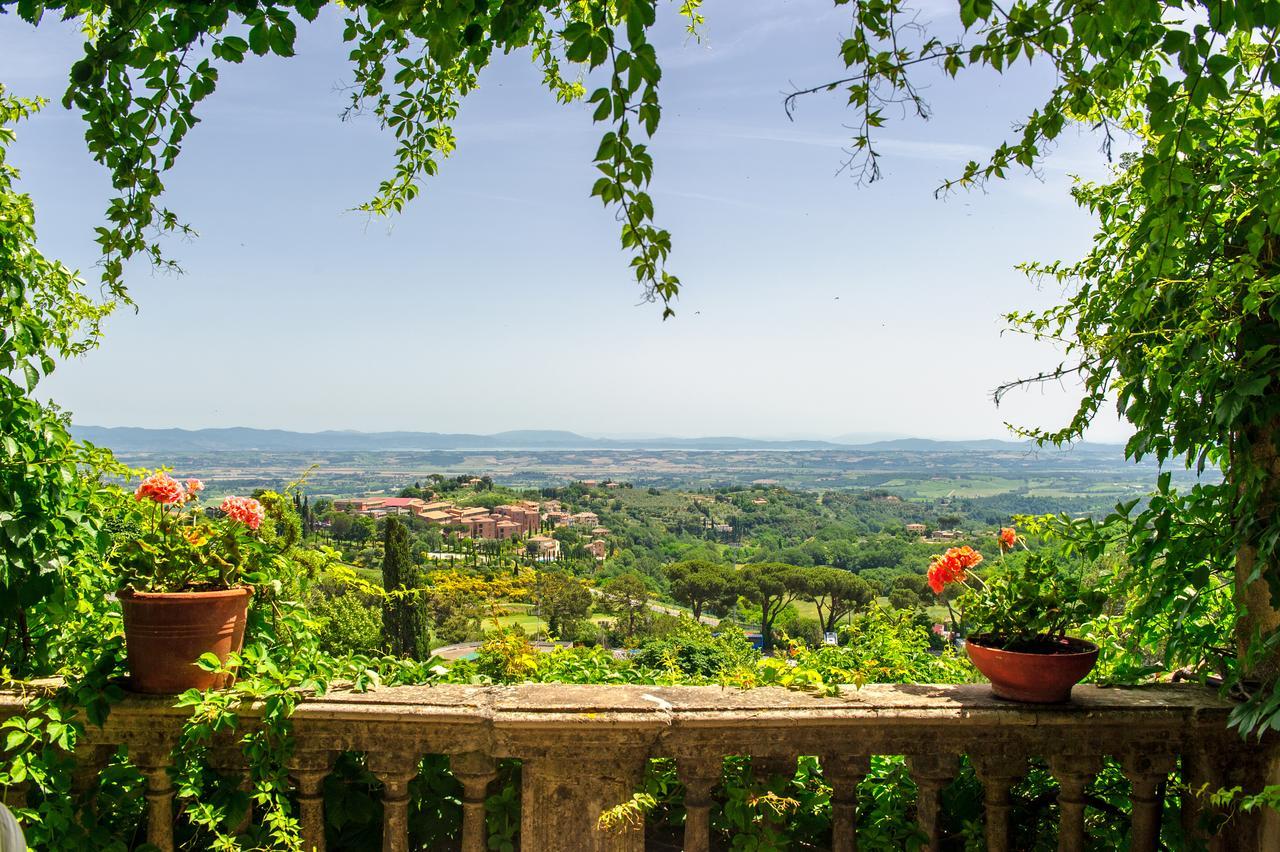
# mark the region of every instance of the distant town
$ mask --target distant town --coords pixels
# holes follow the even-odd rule
[[[559,500],[538,501],[528,500],[496,506],[491,510],[481,506],[459,507],[450,501],[437,499],[412,497],[368,497],[334,500],[333,507],[335,511],[378,518],[390,515],[411,516],[430,524],[438,526],[458,537],[502,541],[523,537],[536,551],[536,556],[549,561],[560,557],[560,541],[547,533],[559,527],[570,527],[589,533],[592,538],[585,546],[597,560],[604,560],[608,547],[604,538],[610,530],[600,525],[597,514],[589,511],[571,513],[563,509]],[[479,484],[482,480],[476,479],[469,484]],[[595,486],[595,481],[583,485]]]

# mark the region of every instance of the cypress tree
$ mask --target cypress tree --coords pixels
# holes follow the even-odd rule
[[[399,595],[385,599],[383,606],[383,637],[390,653],[395,656],[425,659],[428,653],[427,614],[425,601],[415,596]],[[383,586],[389,592],[399,592],[421,588],[420,573],[413,564],[410,551],[408,529],[394,516],[387,516],[384,528]]]

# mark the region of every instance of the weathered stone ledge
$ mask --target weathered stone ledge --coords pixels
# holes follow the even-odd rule
[[[1126,714],[1149,720],[1165,717],[1221,721],[1234,706],[1211,689],[1192,684],[1164,684],[1126,687],[1076,686],[1069,704],[1031,705],[994,698],[986,684],[873,684],[843,687],[838,695],[770,687],[745,689],[717,686],[679,686],[531,683],[506,686],[461,685],[453,684],[381,687],[359,692],[342,686],[305,700],[297,709],[298,718],[312,716],[366,718],[373,714],[388,720],[400,716],[421,721],[463,716],[478,722],[533,715],[564,716],[580,720],[593,714],[621,714],[641,718],[675,716],[684,721],[747,713],[780,716],[799,713],[809,718],[834,719],[874,718],[887,713],[936,720],[963,718],[988,721],[1018,717],[1022,724],[1077,724],[1082,715],[1105,714],[1108,718]],[[174,707],[172,697],[129,693],[112,708],[116,714],[185,715],[186,709]],[[23,692],[10,688],[0,688],[0,712],[13,713],[23,707]]]
[[[344,688],[303,700],[294,713],[295,775],[307,848],[323,849],[321,783],[338,752],[366,752],[369,767],[384,783],[385,849],[400,852],[407,842],[408,785],[423,754],[446,754],[464,788],[464,845],[467,851],[484,849],[483,802],[498,759],[522,760],[522,838],[527,850],[639,850],[643,832],[602,833],[594,828],[597,815],[631,796],[649,758],[674,757],[687,793],[686,849],[706,850],[710,799],[724,755],[748,755],[761,771],[787,771],[798,755],[817,755],[835,791],[833,849],[852,849],[856,820],[855,791],[872,755],[905,755],[920,788],[917,817],[926,836],[937,841],[939,793],[968,754],[986,789],[988,847],[1008,848],[1008,792],[1033,757],[1045,760],[1061,784],[1063,849],[1078,848],[1084,837],[1081,791],[1107,756],[1120,762],[1134,784],[1133,849],[1153,849],[1158,836],[1160,797],[1155,793],[1179,765],[1187,783],[1253,787],[1269,762],[1271,748],[1243,742],[1225,726],[1232,705],[1209,689],[1190,684],[1113,688],[1078,686],[1068,705],[1036,706],[995,700],[986,685],[868,685],[831,696],[776,688],[741,689],[679,686],[529,684],[509,686],[449,685],[386,687],[358,693]],[[164,850],[172,817],[171,789],[165,768],[187,709],[174,707],[172,698],[129,695],[115,705],[104,728],[90,728],[85,758],[123,744],[149,780],[149,838]],[[1256,828],[1241,824],[1227,848],[1263,849]],[[0,690],[0,717],[23,711],[22,694]],[[252,725],[254,707],[241,710],[243,724]],[[237,759],[232,747],[221,756],[229,766]],[[1183,817],[1194,818],[1196,805],[1189,801]]]

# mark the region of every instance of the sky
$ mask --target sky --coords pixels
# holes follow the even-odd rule
[[[975,71],[955,82],[928,68],[922,78],[934,114],[929,122],[893,115],[880,137],[885,179],[867,187],[841,171],[853,119],[839,93],[806,98],[791,121],[781,106],[786,91],[841,76],[838,49],[849,13],[828,0],[707,0],[701,40],[690,39],[669,2],[655,38],[663,68],[663,121],[653,142],[656,221],[674,234],[670,268],[684,283],[673,320],[640,299],[612,214],[588,195],[596,174],[590,162],[602,132],[585,105],[557,105],[526,52],[500,57],[483,74],[455,124],[460,146],[407,212],[385,221],[352,212],[391,170],[392,138],[369,117],[340,121],[351,76],[336,12],[301,28],[296,58],[255,58],[223,71],[167,183],[166,204],[200,232],[197,239],[167,245],[185,272],[175,277],[135,265],[128,280],[139,309],[114,313],[100,349],[60,367],[41,389],[84,425],[496,432],[511,429],[566,429],[592,435],[734,435],[773,438],[906,435],[945,439],[1008,437],[1004,424],[1059,426],[1075,405],[1075,388],[1054,386],[1015,393],[997,409],[990,396],[996,385],[1056,365],[1055,350],[1006,331],[1003,313],[1054,304],[1061,292],[1039,287],[1014,268],[1021,260],[1075,259],[1088,248],[1094,222],[1067,195],[1073,175],[1102,178],[1107,164],[1087,130],[1070,130],[1039,175],[1019,174],[981,190],[935,198],[936,186],[1006,138],[1053,82],[1048,70],[1023,64],[1004,76]],[[59,105],[69,67],[81,51],[77,26],[49,20],[36,29],[0,14],[0,78],[15,94],[50,97],[50,107],[20,127],[10,158],[36,203],[41,249],[96,279],[93,233],[109,197],[107,176],[85,151],[82,119]],[[1109,411],[1093,426],[1089,440],[1122,441],[1128,430]],[[945,9],[925,6],[942,32],[954,25]]]

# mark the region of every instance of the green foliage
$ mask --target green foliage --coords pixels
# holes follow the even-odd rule
[[[71,617],[81,570],[99,556],[107,544],[100,505],[108,495],[99,482],[82,471],[121,472],[108,453],[74,441],[68,432],[69,418],[54,406],[36,401],[37,384],[54,370],[56,360],[80,356],[98,343],[99,323],[110,307],[96,304],[85,295],[82,283],[69,269],[45,257],[37,248],[34,208],[30,198],[15,189],[19,174],[8,159],[8,148],[15,137],[14,125],[40,108],[40,102],[12,97],[0,84],[0,423],[4,425],[0,439],[0,670],[9,669],[21,676],[52,673],[65,659],[61,623]]]
[[[1036,552],[1023,559],[1001,561],[986,572],[982,579],[973,574],[963,583],[969,588],[955,601],[962,612],[961,622],[971,635],[982,635],[984,643],[1011,650],[1033,646],[1047,638],[1060,639],[1089,622],[1100,613],[1107,598],[1101,591],[1086,584],[1081,565],[1058,555]]]
[[[839,569],[820,567],[805,572],[804,580],[805,594],[817,607],[820,629],[825,632],[834,632],[839,621],[850,613],[866,606],[874,598],[874,591],[868,582],[853,574]]]
[[[188,491],[174,503],[164,504],[145,497],[129,499],[116,492],[121,527],[106,558],[109,569],[119,574],[119,587],[151,592],[165,592],[232,587],[244,584],[255,586],[270,582],[282,573],[281,556],[299,542],[301,530],[296,513],[278,493],[264,492],[256,503],[261,506],[260,526],[250,526],[242,520],[226,515],[212,522],[198,504],[198,494]],[[158,473],[144,480],[144,484],[158,477],[173,487],[176,483],[164,473]]]
[[[940,654],[930,653],[930,631],[909,612],[872,605],[866,611],[856,614],[840,632],[841,645],[834,647],[826,646],[806,651],[799,656],[802,663],[813,667],[821,673],[825,681],[839,683],[930,683],[969,682],[975,677],[966,660],[947,650]]]
[[[383,638],[392,655],[422,660],[429,656],[429,630],[426,603],[417,592],[423,585],[423,579],[410,554],[408,531],[395,515],[385,519],[382,576],[384,589],[388,593],[383,602]]]
[[[601,600],[606,611],[619,616],[618,624],[624,635],[629,639],[635,636],[639,628],[649,617],[650,590],[642,578],[634,572],[629,572],[613,578],[601,586]]]
[[[457,145],[452,126],[462,99],[476,88],[480,74],[494,54],[529,48],[549,90],[565,104],[585,97],[584,84],[565,75],[565,65],[583,74],[601,68],[608,80],[588,96],[595,121],[609,124],[593,160],[600,176],[590,193],[620,211],[622,247],[631,253],[633,273],[648,301],[662,300],[664,317],[670,316],[680,281],[664,268],[671,245],[670,233],[653,225],[654,206],[647,189],[654,165],[644,140],[656,131],[661,113],[657,95],[661,73],[648,34],[656,21],[655,0],[522,2],[511,3],[398,4],[351,2],[340,4],[355,79],[348,113],[369,110],[395,139],[394,167],[362,210],[378,216],[399,212],[420,193],[420,180],[435,174]],[[299,25],[316,21],[323,0],[288,0],[248,6],[238,3],[151,5],[125,11],[84,0],[18,4],[18,15],[35,25],[44,17],[85,18],[89,23],[84,56],[73,65],[63,103],[82,112],[90,154],[111,172],[114,195],[98,233],[104,283],[117,298],[128,299],[123,270],[137,256],[173,268],[160,243],[164,233],[193,233],[162,205],[165,175],[174,166],[203,101],[216,91],[222,69],[243,63],[247,55],[292,57]],[[684,2],[678,10],[692,22],[698,20],[697,2]]]
[[[918,595],[914,594],[908,589],[899,588],[892,588],[887,597],[888,604],[893,608],[901,610],[910,610],[920,605],[920,600]]]
[[[319,646],[324,653],[334,656],[376,653],[381,645],[382,616],[381,609],[372,602],[369,596],[354,590],[345,590],[337,594],[318,594],[311,597],[309,610],[316,623],[316,635]]]
[[[761,631],[766,652],[772,649],[774,624],[783,610],[804,593],[806,588],[805,574],[797,566],[780,563],[754,563],[744,566],[738,574],[743,596],[760,609]]]
[[[561,571],[540,571],[535,584],[534,597],[541,615],[547,621],[549,634],[554,637],[573,637],[582,621],[590,615],[593,597],[584,582]]]
[[[1090,625],[1090,634],[1102,647],[1097,676],[1117,682],[1134,682],[1161,672],[1180,670],[1200,679],[1218,675],[1229,683],[1239,677],[1238,660],[1232,651],[1238,614],[1230,582],[1207,582],[1228,559],[1225,506],[1213,506],[1199,485],[1191,494],[1176,493],[1164,479],[1146,509],[1135,511],[1132,504],[1123,505],[1103,520],[1064,517],[1039,519],[1045,535],[1062,542],[1069,551],[1098,566],[1097,587],[1108,597],[1108,605]],[[1182,556],[1177,562],[1166,558],[1172,551]]]
[[[673,599],[690,607],[695,619],[700,619],[705,608],[710,607],[723,608],[735,601],[737,596],[734,570],[729,566],[714,563],[704,560],[688,560],[673,563],[664,568],[664,573],[670,584],[670,591]]]
[[[1061,444],[1080,438],[1098,413],[1113,400],[1133,428],[1127,455],[1222,472],[1222,484],[1201,483],[1181,494],[1170,488],[1166,472],[1150,510],[1118,525],[1132,570],[1155,581],[1131,600],[1136,608],[1171,615],[1179,609],[1199,609],[1235,580],[1234,608],[1220,611],[1236,632],[1237,661],[1221,665],[1235,686],[1247,688],[1253,699],[1234,718],[1246,730],[1280,726],[1280,350],[1280,194],[1274,191],[1275,150],[1280,134],[1280,7],[1274,1],[1210,4],[1200,16],[1182,2],[1088,5],[1037,0],[1006,6],[964,1],[958,4],[964,32],[940,38],[918,19],[907,0],[849,1],[854,21],[840,51],[847,75],[790,95],[788,108],[805,95],[842,88],[857,116],[851,162],[866,180],[880,177],[875,137],[891,104],[926,119],[929,109],[915,78],[916,65],[936,64],[953,77],[969,67],[1004,72],[1020,59],[1046,62],[1056,70],[1037,105],[1018,126],[1017,135],[940,187],[941,191],[984,184],[1016,167],[1035,170],[1068,126],[1076,122],[1101,130],[1108,155],[1116,132],[1130,134],[1135,149],[1122,155],[1106,182],[1077,182],[1073,196],[1098,222],[1091,250],[1076,262],[1028,262],[1025,272],[1063,288],[1063,302],[1040,312],[1008,312],[1009,324],[1026,335],[1062,345],[1064,358],[1056,367],[1000,388],[995,398],[1027,383],[1078,379],[1083,396],[1071,421],[1059,430],[1019,430],[1042,443]]]
[[[725,763],[723,779],[725,802],[713,823],[713,830],[732,839],[732,848],[760,852],[767,850],[792,848],[792,845],[821,847],[827,827],[824,811],[829,808],[830,788],[821,782],[815,758],[801,757],[797,771],[787,776],[752,771],[750,761],[742,758],[729,758]]]
[[[1135,429],[1127,453],[1222,472],[1225,481],[1177,491],[1163,475],[1147,508],[1125,505],[1100,525],[1061,521],[1075,548],[1114,561],[1125,610],[1097,622],[1140,651],[1218,671],[1253,696],[1234,719],[1246,731],[1280,727],[1280,633],[1274,608],[1280,600],[1280,249],[1280,193],[1275,192],[1280,76],[1276,2],[1218,3],[1189,25],[1186,4],[958,3],[964,33],[943,39],[929,34],[902,0],[854,0],[852,26],[839,51],[849,75],[812,91],[842,87],[858,116],[853,149],[869,180],[879,176],[873,135],[890,103],[928,114],[910,69],[935,62],[952,76],[973,65],[1001,72],[1021,57],[1046,60],[1056,71],[1042,103],[986,161],[969,163],[944,189],[980,184],[1017,166],[1033,168],[1072,121],[1132,132],[1137,144],[1104,184],[1079,183],[1074,196],[1100,222],[1092,250],[1078,263],[1032,263],[1025,270],[1065,287],[1065,303],[1041,312],[1008,314],[1012,326],[1065,347],[1065,360],[1032,381],[1079,376],[1085,397],[1066,428],[1024,432],[1042,442],[1073,441],[1112,398]],[[0,327],[0,580],[4,667],[20,676],[60,672],[68,685],[35,701],[28,717],[7,722],[2,782],[34,784],[33,841],[48,848],[80,848],[103,836],[104,823],[84,824],[73,815],[67,767],[84,722],[103,718],[120,668],[118,621],[105,574],[90,567],[107,546],[99,478],[110,459],[69,439],[63,414],[32,396],[56,360],[91,348],[107,309],[87,299],[74,276],[36,251],[30,200],[12,190],[16,172],[0,159],[0,279],[5,289]],[[657,21],[654,0],[519,3],[343,4],[356,79],[352,109],[369,108],[397,139],[394,172],[364,209],[379,215],[400,210],[453,149],[452,120],[494,52],[530,48],[550,89],[565,102],[584,95],[607,130],[596,152],[594,195],[620,212],[623,244],[643,293],[669,313],[680,283],[665,270],[671,235],[653,225],[648,138],[658,128],[660,71],[647,34]],[[254,55],[291,56],[299,23],[317,18],[319,2],[116,5],[91,2],[19,3],[17,13],[33,23],[54,11],[86,21],[85,55],[72,66],[65,102],[81,110],[90,153],[110,171],[114,193],[98,236],[108,293],[125,301],[124,265],[140,256],[168,265],[156,234],[187,230],[161,203],[163,183],[222,68]],[[333,659],[321,652],[308,617],[286,599],[294,581],[277,577],[256,603],[235,689],[182,698],[190,709],[176,778],[193,847],[227,849],[239,844],[227,831],[245,803],[209,773],[204,758],[214,733],[235,729],[241,703],[259,705],[266,724],[238,734],[251,768],[259,818],[248,844],[289,848],[298,844],[283,772],[290,714],[302,689],[322,691],[330,678],[429,680],[425,667],[404,660]],[[910,614],[873,609],[856,617],[844,648],[794,649],[792,662],[769,657],[718,678],[819,689],[864,679],[944,680],[955,660],[926,654]],[[862,553],[818,538],[816,517],[793,517],[795,525],[763,540],[741,577],[771,644],[775,622],[805,589],[793,563],[876,569],[898,564],[905,545],[882,542]],[[469,673],[476,678],[664,682],[706,677],[697,665],[620,662],[598,649],[533,656],[514,633],[486,651]],[[1056,630],[1079,615],[1064,579],[1045,561],[1027,560],[991,577],[998,611],[972,613],[996,629]],[[794,836],[803,843],[824,794],[810,775],[753,795],[742,777],[730,783],[731,821],[747,846],[776,848]],[[404,540],[387,532],[391,600],[409,600]],[[898,765],[886,763],[870,815],[899,813]],[[0,92],[0,153],[12,138],[11,124],[35,108]],[[641,574],[626,573],[614,603],[626,599],[629,636],[635,632]],[[426,634],[417,617],[395,620],[402,653]],[[608,82],[589,93],[563,67],[602,73]],[[698,503],[673,523],[703,530],[711,510]],[[678,8],[696,26],[699,6],[691,0]],[[665,792],[660,783],[644,793],[656,808]],[[490,815],[513,826],[510,810],[497,806]],[[373,531],[352,524],[352,541]],[[1219,650],[1235,632],[1236,651]]]
[[[733,672],[755,664],[757,652],[739,633],[728,631],[714,636],[708,631],[682,618],[682,629],[668,636],[646,640],[640,644],[632,658],[634,665],[665,672],[672,676],[714,681],[730,676]]]

